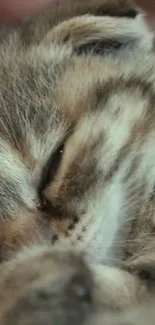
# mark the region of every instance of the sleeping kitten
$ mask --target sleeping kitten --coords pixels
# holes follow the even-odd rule
[[[131,2],[126,0],[70,1],[65,0],[62,5],[56,4],[46,12],[13,28],[1,25],[0,36],[0,199],[0,262],[5,263],[9,274],[1,278],[1,324],[40,324],[50,325],[53,316],[52,324],[75,324],[75,318],[81,325],[89,316],[94,308],[98,309],[93,312],[101,315],[100,306],[102,311],[124,311],[139,305],[150,298],[154,284],[155,256],[155,198],[154,194],[155,178],[155,152],[154,148],[155,136],[155,59],[153,51],[153,36],[145,24],[143,14]],[[35,247],[21,257],[20,268],[17,259],[7,263],[12,258],[26,246],[46,244],[53,247],[37,251]],[[53,255],[58,244],[71,246],[75,253],[70,260],[69,250],[61,262],[61,250]],[[73,274],[79,279],[84,272],[84,286],[74,290]],[[55,302],[59,307],[62,294],[64,311],[59,318],[55,312]],[[76,251],[85,252],[84,271]],[[48,308],[52,312],[48,317],[43,295],[50,297]],[[36,292],[41,287],[41,303],[35,302]],[[94,284],[86,285],[88,272]],[[33,314],[31,303],[39,308]],[[73,303],[80,297],[78,307]],[[5,266],[2,264],[2,272],[7,273]],[[47,265],[43,262],[47,255]],[[52,292],[48,290],[51,282]],[[67,312],[74,317],[65,316]],[[56,263],[54,271],[52,263]],[[57,271],[60,276],[57,281]],[[74,293],[72,303],[72,289]]]

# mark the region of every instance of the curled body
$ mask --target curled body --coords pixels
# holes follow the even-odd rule
[[[140,308],[141,303],[147,304],[153,293],[155,264],[155,208],[154,190],[155,184],[155,147],[155,63],[153,35],[144,22],[144,14],[130,1],[80,1],[65,0],[62,5],[56,4],[46,12],[13,28],[2,26],[0,32],[0,191],[0,257],[2,265],[1,283],[4,288],[0,306],[2,318],[1,324],[9,324],[14,314],[14,324],[25,325],[41,321],[46,325],[50,324],[51,317],[55,317],[55,304],[63,306],[63,315],[69,311],[75,318],[77,310],[85,310],[78,315],[87,315],[78,322],[89,321],[92,310],[103,317],[102,323],[109,324],[108,315],[105,322],[105,312],[115,313],[115,324],[121,312],[121,318],[131,308]],[[13,286],[17,299],[10,297],[10,289],[20,276],[21,281]],[[67,316],[63,316],[56,324],[70,324]],[[70,247],[73,251],[70,258],[70,248],[63,253],[63,249],[55,250],[58,245]],[[40,286],[44,292],[35,301],[34,296]],[[48,298],[50,312],[46,309],[42,300]],[[62,278],[62,287],[54,284],[58,277]],[[49,269],[40,261],[46,257],[49,264]],[[74,308],[71,299],[73,293],[78,307]],[[75,287],[81,277],[82,271],[82,287]],[[24,307],[29,316],[23,320]],[[23,254],[19,253],[26,247],[31,247]],[[85,255],[84,262],[80,259],[79,254]],[[47,283],[51,283],[51,291],[47,290]],[[90,273],[90,281],[88,281],[86,273]],[[61,260],[61,254],[65,254],[65,258]],[[37,305],[42,312],[40,317]],[[36,310],[32,312],[31,303]],[[59,275],[55,276],[55,267]],[[37,271],[38,280],[34,279]],[[62,295],[64,300],[59,304]],[[27,265],[33,265],[30,270]]]

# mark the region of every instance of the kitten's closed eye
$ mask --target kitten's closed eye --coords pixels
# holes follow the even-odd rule
[[[50,182],[51,182],[55,175],[58,170],[59,167],[62,159],[62,157],[64,150],[64,144],[61,144],[52,155],[46,165],[43,171],[41,182],[39,188],[40,197],[42,192],[48,184]]]

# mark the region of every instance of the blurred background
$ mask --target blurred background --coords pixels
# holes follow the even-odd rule
[[[144,8],[148,11],[152,13],[154,11],[155,13],[155,0],[137,0],[137,4],[138,4]]]
[[[148,21],[152,28],[153,27],[155,31],[155,0],[138,0],[136,1],[138,5],[142,7],[148,14]]]
[[[0,0],[0,22],[7,22],[19,20],[23,20],[26,17],[33,14],[34,13],[40,11],[51,3],[55,1],[59,1],[60,2],[64,0]],[[155,0],[136,0],[137,4],[147,11],[148,13],[149,18],[149,22],[155,26]],[[93,0],[96,1],[98,0]]]

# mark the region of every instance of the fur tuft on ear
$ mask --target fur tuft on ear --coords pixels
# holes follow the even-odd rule
[[[60,45],[64,44],[70,46],[75,53],[79,55],[85,53],[93,55],[101,55],[109,53],[109,52],[114,53],[119,50],[126,47],[134,48],[136,47],[138,48],[143,47],[146,51],[151,49],[153,37],[151,32],[148,29],[144,22],[142,15],[140,13],[136,19],[120,18],[116,17],[104,16],[100,17],[91,15],[86,15],[70,19],[61,23],[57,26],[49,31],[49,32],[44,39],[44,44],[48,44],[55,43]]]

